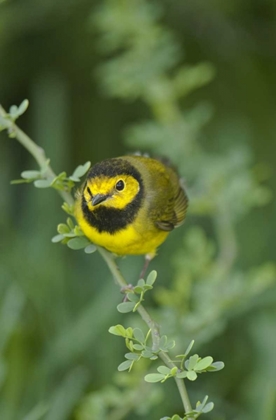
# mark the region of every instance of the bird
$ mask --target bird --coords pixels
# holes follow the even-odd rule
[[[88,172],[85,181],[80,189],[76,194],[75,209],[75,217],[84,235],[94,243],[119,256],[130,255],[145,255],[147,263],[156,255],[158,247],[163,243],[171,231],[182,224],[186,215],[188,204],[188,198],[177,172],[168,160],[139,155],[128,155],[119,157],[107,159],[95,164]]]

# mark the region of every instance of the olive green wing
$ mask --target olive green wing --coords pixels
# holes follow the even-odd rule
[[[164,213],[161,220],[156,221],[156,225],[161,229],[166,231],[170,231],[179,226],[183,223],[186,215],[188,204],[188,198],[184,189],[180,185],[176,194],[173,198],[173,200],[171,200],[166,204],[168,204]]]
[[[176,215],[177,221],[177,222],[174,227],[179,227],[183,223],[186,216],[188,204],[188,198],[186,193],[184,189],[180,186],[179,189],[177,197],[176,197],[174,209]]]

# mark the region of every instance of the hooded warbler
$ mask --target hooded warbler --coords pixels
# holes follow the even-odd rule
[[[146,254],[146,258],[150,260],[155,256],[157,247],[164,242],[170,231],[182,224],[186,215],[188,200],[186,193],[180,183],[179,177],[175,170],[167,163],[144,156],[134,155],[108,159],[94,165],[89,171],[85,182],[76,196],[75,214],[77,221],[85,235],[94,243],[101,246],[118,255],[131,255]]]

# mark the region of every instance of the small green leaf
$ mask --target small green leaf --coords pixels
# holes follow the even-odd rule
[[[17,116],[18,108],[16,105],[12,105],[9,109],[9,113],[12,118],[16,117]]]
[[[188,379],[192,381],[196,380],[197,376],[196,372],[191,370],[192,371],[187,371],[187,377],[186,375],[187,379]]]
[[[126,295],[128,300],[132,302],[137,303],[139,300],[138,296],[136,295],[132,292],[128,292]]]
[[[118,371],[123,371],[128,370],[131,366],[133,362],[131,360],[127,360],[123,362],[118,366]]]
[[[141,353],[144,358],[152,359],[153,360],[152,358],[154,357],[155,360],[157,357],[158,356],[154,355],[155,354],[151,352],[153,351],[147,350],[143,350]]]
[[[132,312],[135,306],[135,303],[133,302],[124,302],[120,303],[117,307],[117,310],[121,313],[125,313]]]
[[[137,283],[137,286],[143,288],[145,284],[145,283],[144,279],[139,279]]]
[[[170,350],[175,347],[175,343],[176,344],[174,340],[169,340],[171,341],[167,342],[166,346],[166,350]]]
[[[89,245],[91,243],[84,237],[76,237],[71,239],[67,242],[67,246],[71,249],[76,250],[82,249]]]
[[[89,254],[94,253],[97,249],[95,245],[94,244],[90,244],[86,246],[84,250],[85,252],[85,253]]]
[[[35,180],[34,183],[35,187],[40,188],[47,188],[51,186],[52,184],[52,180],[48,179],[41,179],[43,180],[38,179],[40,180]]]
[[[20,105],[19,104],[18,111],[18,116],[23,114],[27,109],[29,105],[29,102],[26,98],[25,101],[24,99]]]
[[[77,236],[84,236],[84,234],[80,227],[77,225],[76,224],[73,230],[74,234]]]
[[[171,373],[171,369],[166,366],[161,365],[161,367],[160,365],[157,369],[157,371],[160,373],[164,375],[169,375]]]
[[[202,412],[202,410],[206,404],[208,400],[208,395],[206,395],[201,403],[199,400],[196,404],[196,411],[198,412]]]
[[[210,356],[206,356],[208,357],[205,357],[200,360],[195,364],[194,369],[196,371],[200,371],[204,370],[209,367],[212,363],[213,362],[213,358]]]
[[[153,383],[160,382],[164,379],[164,375],[156,373],[152,373],[154,374],[147,374],[144,378],[146,382]]]
[[[212,365],[208,367],[208,372],[209,370],[212,371],[218,371],[223,369],[225,365],[223,362],[219,361],[217,362],[215,362],[211,364]]]
[[[90,163],[89,161],[82,165],[79,165],[74,171],[72,175],[72,177],[76,178],[80,178],[87,172],[91,165],[91,161]]]
[[[167,337],[168,336],[164,335],[163,336],[162,335],[159,343],[159,347],[162,351],[166,351],[167,349]]]
[[[34,170],[26,170],[21,173],[22,178],[27,179],[34,179],[40,177],[41,175],[40,171]]]
[[[134,352],[133,343],[133,341],[131,339],[127,338],[126,339],[126,347],[132,352]]]
[[[126,353],[125,356],[126,359],[131,360],[137,361],[140,357],[137,353]]]
[[[174,376],[177,374],[178,369],[175,365],[170,371],[171,375]]]
[[[145,292],[149,290],[153,289],[153,287],[149,285],[145,284],[145,286],[143,288],[144,292]]]
[[[139,342],[143,343],[145,341],[145,337],[144,334],[141,329],[137,328],[134,328],[133,333],[134,338],[136,338]]]
[[[133,344],[133,349],[137,351],[142,351],[144,348],[142,345],[138,344]]]
[[[63,224],[65,223],[60,223],[57,227],[57,229],[58,233],[63,234],[63,235],[70,232],[70,230],[68,226],[69,225]]]
[[[139,287],[140,286],[135,286],[133,290],[134,290],[134,292],[138,294],[142,294],[143,292],[143,288]]]
[[[195,340],[192,340],[185,351],[184,356],[187,357],[191,350],[195,342]]]
[[[50,240],[54,243],[57,243],[63,240],[64,238],[65,237],[61,234],[55,236]]]
[[[74,214],[74,207],[75,207],[73,203],[73,205],[69,205],[69,204],[65,202],[61,207],[67,214],[72,215]]]
[[[29,179],[20,179],[18,180],[14,180],[10,181],[10,184],[13,185],[27,183],[29,183],[33,181]]]
[[[67,177],[67,173],[64,171],[63,171],[54,178],[53,183],[57,181],[64,181]]]
[[[128,327],[125,331],[126,337],[131,338],[133,337],[133,329],[130,327]]]
[[[207,413],[213,410],[214,406],[214,403],[212,402],[208,402],[210,403],[206,404],[202,410],[202,413]]]
[[[67,224],[71,230],[73,230],[75,226],[74,222],[73,221],[69,216],[66,221],[67,223]]]
[[[176,374],[176,376],[177,378],[182,379],[183,379],[187,377],[187,371],[183,371]]]
[[[192,356],[187,360],[188,361],[184,364],[186,365],[187,363],[187,366],[186,366],[188,370],[193,370],[194,368],[194,367],[198,361],[199,360],[199,356],[196,354]]]
[[[70,175],[69,180],[75,183],[80,182],[80,179],[76,177],[71,176]]]
[[[126,329],[120,324],[119,324],[115,326],[111,326],[108,330],[108,332],[114,335],[119,336],[125,337],[126,335]]]
[[[147,277],[146,284],[153,286],[154,283],[157,277],[157,273],[156,270],[152,270]]]

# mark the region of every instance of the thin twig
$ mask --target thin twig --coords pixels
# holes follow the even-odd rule
[[[151,330],[152,344],[153,342],[152,350],[157,351],[159,347],[160,335],[158,325],[150,316],[146,309],[140,304],[137,310],[143,320]],[[103,258],[106,262],[117,284],[122,287],[125,287],[127,284],[118,267],[113,256],[109,252],[99,246],[98,249]],[[176,384],[178,388],[185,411],[186,412],[191,412],[192,410],[191,404],[189,398],[185,384],[183,379],[179,379],[174,377]],[[171,360],[166,352],[160,351],[159,350],[158,355],[169,368],[172,368],[176,366]]]
[[[16,138],[21,145],[32,155],[38,164],[41,169],[45,170],[45,178],[52,180],[56,177],[56,175],[50,166],[49,161],[46,157],[45,151],[40,147],[27,135],[8,117],[8,115],[2,106],[0,104],[0,125],[2,125],[6,128],[9,133],[12,133],[12,137]],[[60,194],[64,201],[71,205],[74,203],[74,199],[70,193],[65,191],[59,190],[59,194]]]

